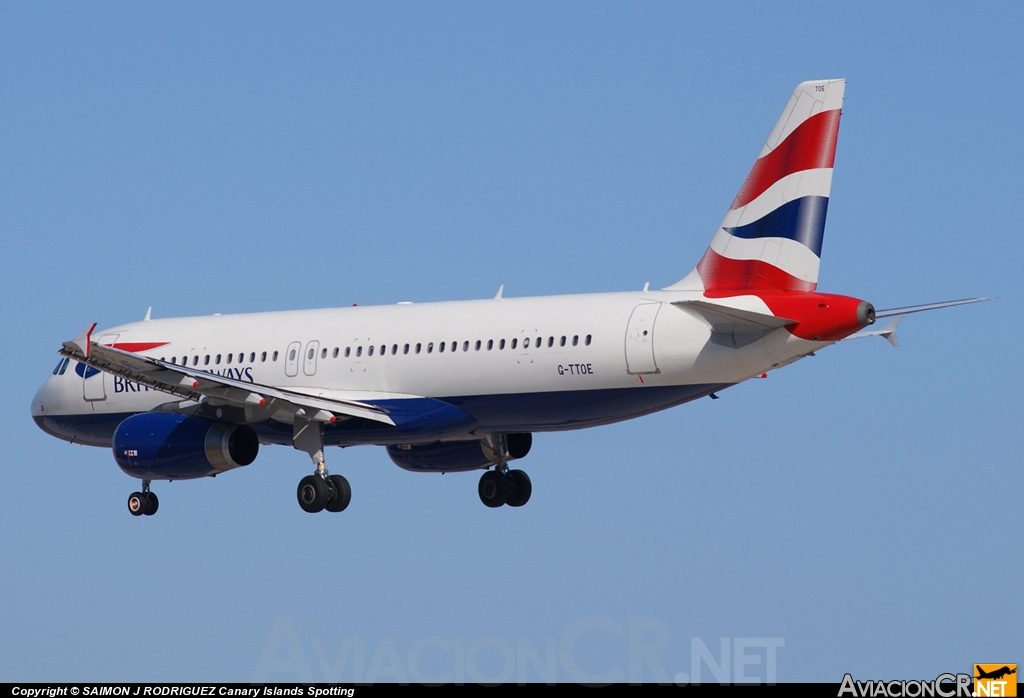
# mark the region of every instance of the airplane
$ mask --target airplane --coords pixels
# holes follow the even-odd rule
[[[251,464],[264,444],[288,444],[311,457],[314,470],[298,484],[297,499],[304,512],[343,511],[352,499],[346,478],[327,471],[325,446],[382,445],[398,467],[417,472],[481,471],[478,495],[487,507],[522,506],[531,498],[532,484],[525,471],[508,466],[529,454],[533,433],[585,428],[627,420],[708,396],[796,361],[846,338],[880,335],[895,345],[895,325],[904,314],[987,300],[974,298],[878,311],[866,300],[816,291],[845,79],[809,81],[797,86],[702,258],[685,278],[660,290],[504,299],[502,286],[493,299],[160,319],[150,317],[96,332],[96,324],[61,346],[59,363],[32,400],[32,417],[44,432],[73,443],[111,448],[118,467],[143,483],[127,500],[131,515],[153,515],[160,505],[151,481],[202,478]],[[882,330],[864,330],[886,316],[897,318]]]

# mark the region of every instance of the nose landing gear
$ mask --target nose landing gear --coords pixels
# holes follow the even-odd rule
[[[131,494],[127,502],[130,513],[135,516],[147,515],[148,516],[155,514],[159,506],[159,501],[155,493],[150,491],[150,480],[143,480],[143,488],[142,492],[135,492]]]

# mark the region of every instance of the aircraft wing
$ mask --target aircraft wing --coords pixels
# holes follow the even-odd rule
[[[331,397],[313,396],[294,391],[229,378],[135,354],[93,342],[90,337],[95,325],[75,339],[64,343],[59,353],[91,367],[185,399],[200,402],[212,400],[239,407],[261,408],[268,417],[278,411],[316,421],[334,422],[339,418],[361,418],[394,426],[394,422],[383,409],[361,402],[340,397],[343,391],[331,391]]]

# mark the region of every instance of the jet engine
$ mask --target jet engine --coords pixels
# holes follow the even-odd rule
[[[213,475],[252,463],[258,454],[259,442],[255,431],[247,425],[223,423],[186,415],[151,412],[127,417],[116,429],[113,440],[113,454],[118,465],[126,473],[134,477],[149,480],[167,480],[190,479]]]
[[[445,472],[470,470],[489,467],[497,462],[491,456],[491,452],[482,441],[437,442],[426,444],[402,444],[387,446],[387,453],[395,464],[404,469],[412,471],[430,471]],[[509,460],[525,457],[532,446],[532,434],[508,434],[505,438]]]

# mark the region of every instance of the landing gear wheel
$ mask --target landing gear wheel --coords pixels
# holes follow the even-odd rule
[[[145,512],[145,515],[150,516],[154,515],[157,511],[159,506],[159,501],[155,493],[151,492],[144,493],[148,501],[148,506]]]
[[[527,474],[521,470],[510,470],[507,474],[512,486],[511,491],[506,501],[507,506],[520,507],[527,503],[530,498],[532,491],[532,484]]]
[[[149,508],[148,495],[140,492],[133,492],[128,499],[128,507],[131,514],[135,516],[140,516],[147,513]]]
[[[347,479],[340,475],[330,475],[327,480],[331,490],[331,495],[324,508],[330,512],[341,512],[349,505],[351,497],[351,489]]]
[[[330,497],[330,488],[324,478],[317,475],[309,475],[301,479],[297,491],[298,502],[303,510],[310,513],[316,513],[324,509]]]
[[[495,470],[486,472],[481,477],[478,488],[478,492],[481,500],[485,505],[492,508],[496,508],[505,504],[511,489],[511,484],[508,478],[501,472]]]

